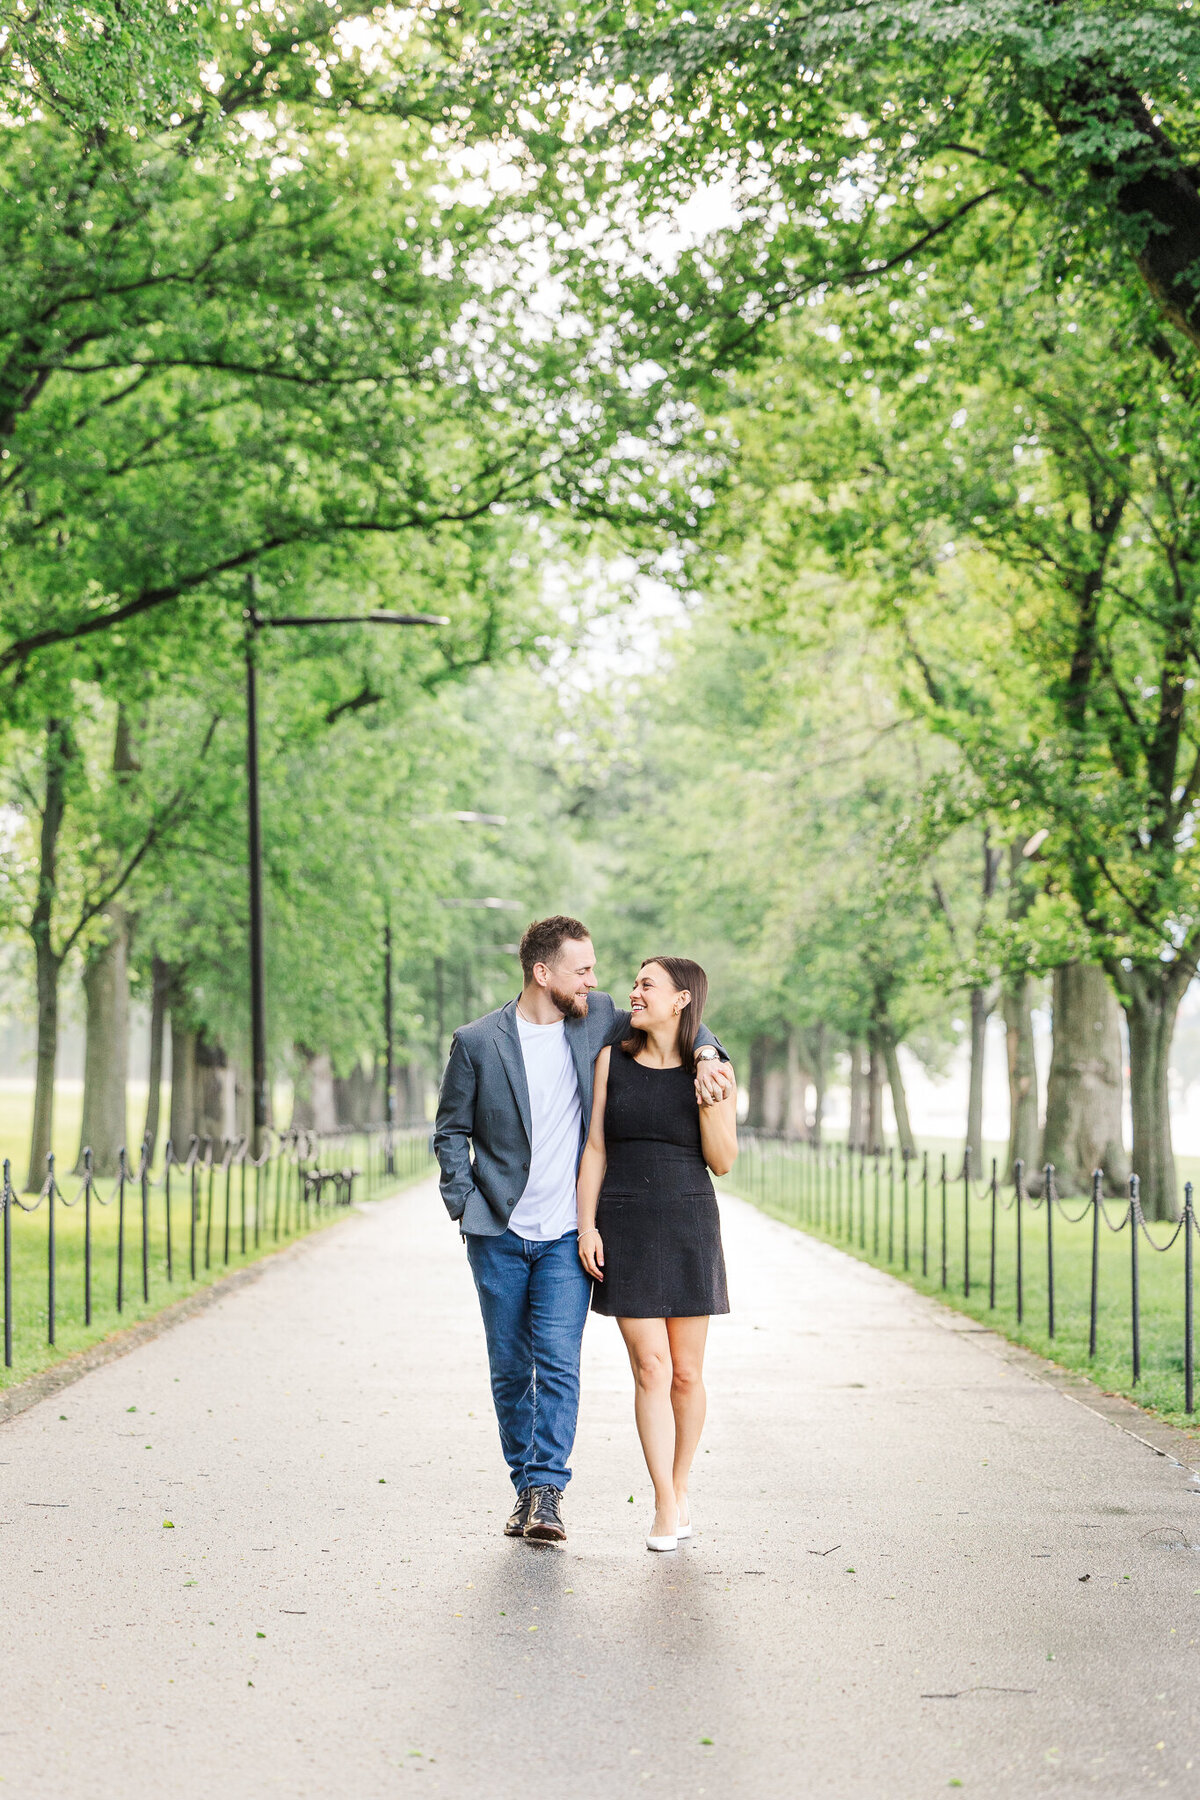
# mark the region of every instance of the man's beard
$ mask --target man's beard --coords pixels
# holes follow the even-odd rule
[[[566,1019],[581,1019],[586,1017],[588,1012],[588,998],[586,993],[580,994],[569,993],[550,984],[548,988],[549,998]]]

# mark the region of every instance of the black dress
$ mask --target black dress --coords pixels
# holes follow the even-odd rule
[[[614,1045],[610,1057],[605,1114],[606,1169],[596,1219],[604,1250],[604,1281],[593,1285],[592,1310],[610,1316],[650,1318],[687,1317],[728,1313],[729,1307],[717,1201],[701,1149],[699,1112],[691,1070],[648,1068]]]

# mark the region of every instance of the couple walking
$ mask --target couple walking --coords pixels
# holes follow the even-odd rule
[[[641,964],[627,1012],[597,990],[594,947],[582,922],[560,915],[531,924],[519,945],[524,983],[520,998],[455,1033],[441,1088],[435,1138],[443,1199],[464,1238],[482,1312],[501,1444],[518,1497],[505,1534],[550,1543],[566,1539],[561,1509],[577,1422],[581,1339],[588,1309],[616,1318],[634,1368],[636,1424],[654,1489],[655,1512],[646,1547],[665,1552],[692,1535],[687,1482],[704,1419],[703,1360],[709,1315],[729,1311],[718,1212],[708,1170],[726,1174],[736,1154],[735,1084],[724,1052],[701,1020],[708,985],[702,968],[686,959],[659,956]]]

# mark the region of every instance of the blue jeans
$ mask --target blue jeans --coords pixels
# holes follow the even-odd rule
[[[550,1241],[528,1241],[509,1231],[496,1235],[467,1234],[468,1257],[480,1302],[489,1357],[492,1392],[503,1452],[516,1490],[547,1485],[564,1491],[571,1474],[568,1462],[577,1426],[581,1340],[590,1300],[591,1283],[578,1258],[576,1231]]]

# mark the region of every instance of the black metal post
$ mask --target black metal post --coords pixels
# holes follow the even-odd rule
[[[989,1309],[994,1309],[996,1301],[996,1241],[998,1210],[998,1177],[997,1160],[993,1157],[991,1169],[990,1198],[990,1247],[989,1270]]]
[[[56,1184],[53,1154],[48,1157],[49,1177],[47,1190],[48,1218],[48,1342],[52,1347],[55,1343],[56,1305],[56,1221],[55,1212]]]
[[[902,1153],[902,1179],[903,1189],[902,1193],[903,1213],[902,1235],[903,1251],[903,1267],[905,1272],[909,1271],[910,1261],[909,1209],[910,1193],[910,1153],[906,1151]]]
[[[1194,1330],[1193,1307],[1193,1230],[1194,1226],[1193,1185],[1188,1181],[1184,1191],[1185,1276],[1185,1411],[1189,1414],[1194,1413]]]
[[[1015,1189],[1014,1206],[1016,1221],[1016,1294],[1018,1323],[1022,1323],[1024,1310],[1023,1267],[1023,1204],[1024,1196],[1023,1185],[1024,1167],[1023,1160],[1018,1158],[1014,1165],[1014,1181]]]
[[[1140,1380],[1141,1366],[1139,1254],[1140,1182],[1138,1175],[1131,1175],[1129,1185],[1129,1221],[1131,1233],[1131,1328],[1132,1380],[1135,1385]]]
[[[969,1144],[964,1150],[963,1176],[964,1234],[964,1297],[969,1297],[971,1289],[970,1277],[970,1150]]]
[[[141,1190],[141,1234],[143,1297],[145,1303],[149,1303],[149,1248],[150,1208],[149,1199],[150,1189],[148,1155],[149,1145],[147,1140],[143,1145],[140,1180]]]
[[[894,1264],[895,1183],[894,1150],[889,1147],[888,1156],[888,1230],[887,1237],[888,1249],[887,1256],[889,1265]]]
[[[1052,1340],[1055,1335],[1055,1295],[1054,1272],[1053,1221],[1054,1191],[1054,1169],[1052,1165],[1046,1164],[1043,1173],[1045,1202],[1047,1210],[1047,1263],[1048,1285],[1048,1335]]]
[[[922,1160],[922,1275],[927,1278],[928,1274],[928,1213],[929,1189],[928,1152],[925,1151]]]
[[[125,1221],[125,1202],[126,1168],[124,1149],[119,1154],[118,1193],[117,1287],[116,1294],[117,1311],[123,1311],[124,1295]]]
[[[947,1163],[946,1154],[942,1152],[940,1176],[941,1220],[941,1288],[946,1289],[948,1285],[948,1248],[947,1243],[948,1223]]]
[[[1089,1358],[1094,1359],[1097,1352],[1100,1231],[1101,1219],[1100,1215],[1103,1172],[1097,1168],[1092,1175],[1092,1232],[1089,1328]]]
[[[84,1171],[85,1175],[84,1196],[85,1241],[84,1248],[84,1276],[85,1322],[89,1327],[92,1322],[92,1284],[93,1262],[92,1221],[92,1154],[89,1146],[84,1152]]]
[[[166,1147],[164,1165],[164,1207],[166,1272],[168,1283],[173,1283],[173,1256],[171,1206],[171,1171],[173,1156],[173,1147],[169,1138]]]

